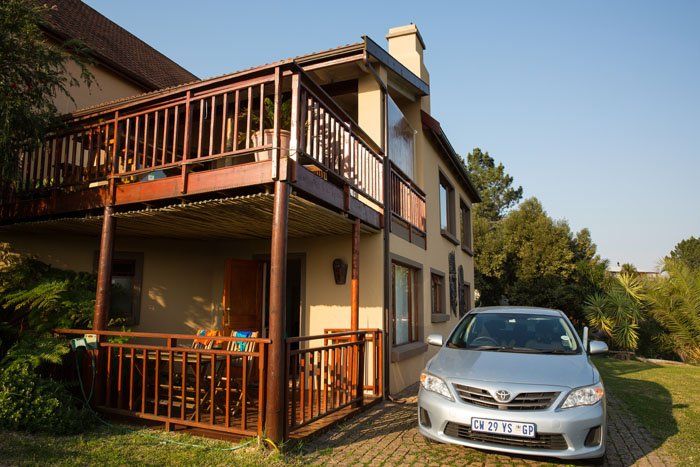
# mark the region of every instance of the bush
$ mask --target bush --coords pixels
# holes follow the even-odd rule
[[[64,356],[68,353],[68,347],[65,340],[48,336],[39,337],[26,333],[10,350],[0,364],[0,425],[11,429],[58,434],[68,434],[81,432],[92,418],[73,396],[65,383],[51,377],[62,364]]]

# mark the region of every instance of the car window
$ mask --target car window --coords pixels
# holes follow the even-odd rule
[[[448,347],[476,350],[495,351],[506,351],[536,353],[579,353],[579,346],[573,331],[567,321],[562,316],[550,316],[541,314],[515,313],[474,313],[466,317],[457,327],[448,341]]]

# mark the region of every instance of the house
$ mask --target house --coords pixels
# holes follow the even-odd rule
[[[97,356],[96,405],[101,411],[163,422],[168,429],[178,426],[249,436],[263,433],[275,441],[300,436],[415,382],[431,353],[424,341],[428,333],[447,333],[473,304],[473,268],[471,206],[480,199],[463,165],[430,108],[430,80],[424,59],[425,43],[414,24],[391,29],[387,35],[388,51],[366,35],[361,42],[287,59],[214,78],[191,81],[184,70],[161,89],[139,88],[136,96],[113,99],[106,83],[100,87],[109,101],[71,112],[67,128],[48,136],[40,148],[22,156],[21,178],[14,193],[0,203],[0,240],[61,268],[97,272],[97,292],[93,331],[101,340]],[[127,53],[102,50],[115,88],[132,81],[159,86],[159,70],[119,62]],[[129,333],[107,330],[114,320],[129,327]],[[66,335],[83,334],[86,330],[57,330]]]

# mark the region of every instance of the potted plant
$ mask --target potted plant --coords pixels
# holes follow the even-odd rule
[[[263,103],[263,130],[261,135],[259,130],[251,132],[251,141],[252,147],[257,147],[271,145],[273,144],[274,130],[274,102],[269,97],[265,97]],[[289,152],[291,121],[291,99],[286,99],[281,102],[280,107],[280,123],[279,145],[281,157],[288,157]],[[259,161],[270,160],[272,156],[272,149],[255,153],[255,161]],[[259,129],[260,121],[260,116],[252,115],[252,126]],[[245,133],[241,139],[239,136],[239,140],[245,141]]]

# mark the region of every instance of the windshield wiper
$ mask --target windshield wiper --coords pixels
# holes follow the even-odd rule
[[[569,354],[571,355],[576,354],[579,352],[569,350],[559,349],[554,349],[550,350],[542,350],[541,353],[550,354]]]
[[[482,345],[478,346],[471,346],[467,347],[468,350],[489,351],[500,351],[506,348],[507,347],[502,346],[488,345]]]
[[[468,350],[487,351],[508,352],[515,353],[548,353],[545,351],[524,347],[512,347],[504,346],[486,345],[481,346],[467,347]]]

